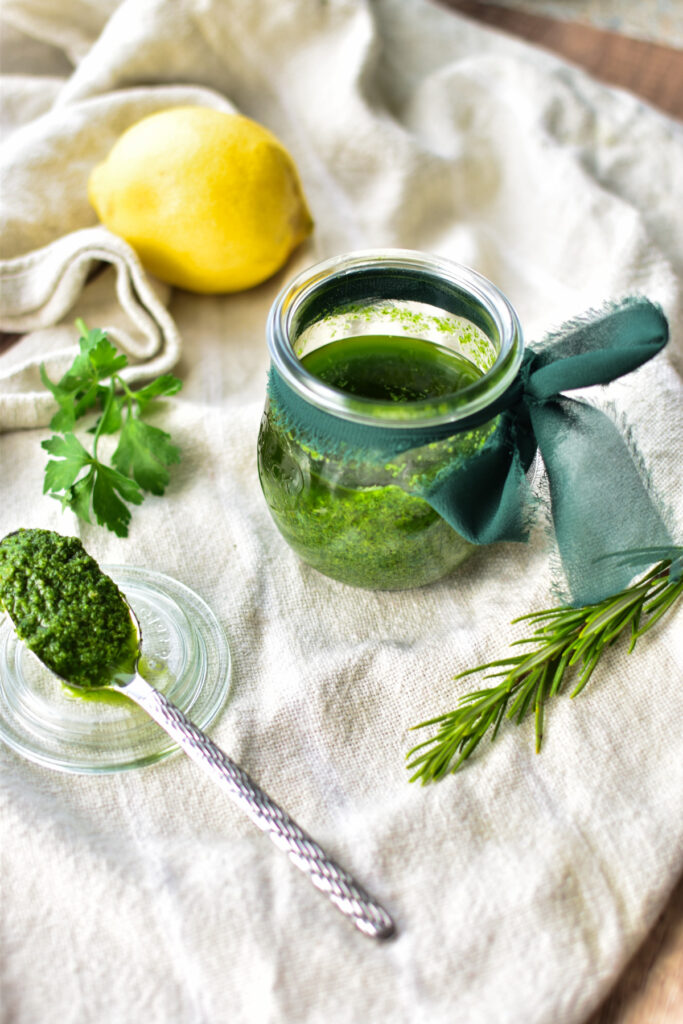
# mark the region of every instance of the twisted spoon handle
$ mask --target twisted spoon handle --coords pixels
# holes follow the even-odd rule
[[[233,799],[270,838],[311,881],[364,934],[377,938],[389,938],[394,932],[394,924],[387,912],[342,868],[327,856],[320,846],[250,779],[246,772],[236,764],[197,727],[167,698],[138,674],[118,688],[149,714],[180,746],[184,752],[225,788]]]

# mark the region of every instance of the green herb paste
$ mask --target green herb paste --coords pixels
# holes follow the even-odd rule
[[[387,336],[363,335],[330,342],[312,351],[303,357],[302,364],[309,372],[331,386],[347,393],[374,400],[397,402],[412,402],[436,398],[459,391],[478,380],[482,375],[475,365],[459,354],[442,346],[426,341],[403,336]]]
[[[276,416],[266,413],[260,430],[258,453],[260,481],[275,522],[288,544],[309,564],[325,574],[348,584],[373,589],[402,589],[421,586],[450,572],[470,554],[473,547],[455,532],[424,499],[412,492],[417,481],[432,478],[454,458],[464,457],[479,448],[490,428],[480,429],[398,457],[383,465],[348,462],[334,452],[311,451],[303,437],[281,429]],[[444,396],[463,389],[481,377],[483,373],[467,359],[442,346],[414,338],[366,335],[333,341],[303,356],[302,366],[329,385],[347,393],[374,400],[406,403]]]
[[[133,672],[138,648],[138,636],[127,604],[113,581],[101,571],[95,560],[89,556],[78,539],[39,529],[20,529],[0,541],[0,604],[11,617],[18,635],[46,666],[74,688],[91,688],[105,686],[117,671]]]

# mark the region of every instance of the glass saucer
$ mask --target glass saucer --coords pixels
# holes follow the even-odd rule
[[[87,774],[109,773],[148,765],[176,751],[179,747],[148,715],[127,698],[112,691],[83,696],[68,689],[18,640],[9,615],[0,620],[0,740],[32,762],[60,771]],[[115,581],[131,605],[140,623],[142,638],[141,674],[153,685],[167,695],[199,728],[207,728],[225,703],[230,683],[230,651],[224,632],[209,607],[194,592],[177,581],[151,570],[112,564],[101,569]]]

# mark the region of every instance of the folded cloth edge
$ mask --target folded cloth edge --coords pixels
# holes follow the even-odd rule
[[[156,294],[136,253],[126,242],[100,225],[70,233],[39,249],[0,262],[0,330],[18,333],[54,326],[73,308],[92,268],[98,262],[110,263],[116,270],[116,294],[120,305],[142,336],[142,342],[118,327],[98,323],[125,352],[140,362],[126,368],[123,374],[130,381],[147,380],[171,369],[180,358],[181,340],[175,322]],[[3,395],[0,404],[0,430],[34,427],[46,424],[54,410],[54,398],[47,392],[24,392]],[[13,366],[9,373],[0,374],[0,380],[17,380],[31,367],[42,361],[34,358]],[[73,358],[79,348],[74,345],[73,352],[62,350],[57,355]]]

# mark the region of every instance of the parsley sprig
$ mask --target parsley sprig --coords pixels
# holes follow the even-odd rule
[[[121,537],[127,536],[131,515],[128,505],[141,505],[144,491],[161,496],[170,480],[168,467],[181,459],[178,448],[171,443],[170,435],[142,420],[149,406],[157,399],[177,394],[183,384],[172,374],[166,374],[133,391],[119,373],[128,363],[126,355],[118,352],[102,329],[88,330],[82,320],[77,320],[80,350],[71,367],[56,384],[49,379],[44,365],[40,366],[41,379],[60,407],[49,424],[56,433],[41,445],[51,456],[46,466],[43,492],[55,498],[87,522],[94,520]],[[90,452],[74,434],[75,423],[87,414],[99,410],[99,415],[88,432],[93,436]],[[98,446],[102,436],[120,433],[109,465],[98,458]]]
[[[454,710],[420,723],[412,728],[438,727],[436,733],[410,750],[407,755],[411,781],[420,780],[423,784],[438,780],[460,769],[489,730],[494,741],[504,720],[515,720],[518,724],[531,712],[535,716],[535,751],[540,753],[543,736],[545,708],[548,701],[561,692],[568,678],[574,675],[575,684],[569,695],[573,698],[583,691],[603,653],[625,633],[630,635],[629,654],[637,642],[675,603],[683,593],[681,570],[682,548],[673,548],[670,556],[660,561],[636,583],[600,602],[579,608],[561,606],[521,616],[512,623],[524,621],[536,626],[531,636],[513,642],[511,646],[532,645],[531,651],[464,670],[453,678],[458,680],[476,673],[487,672],[483,679],[501,679],[499,684],[463,694]]]

